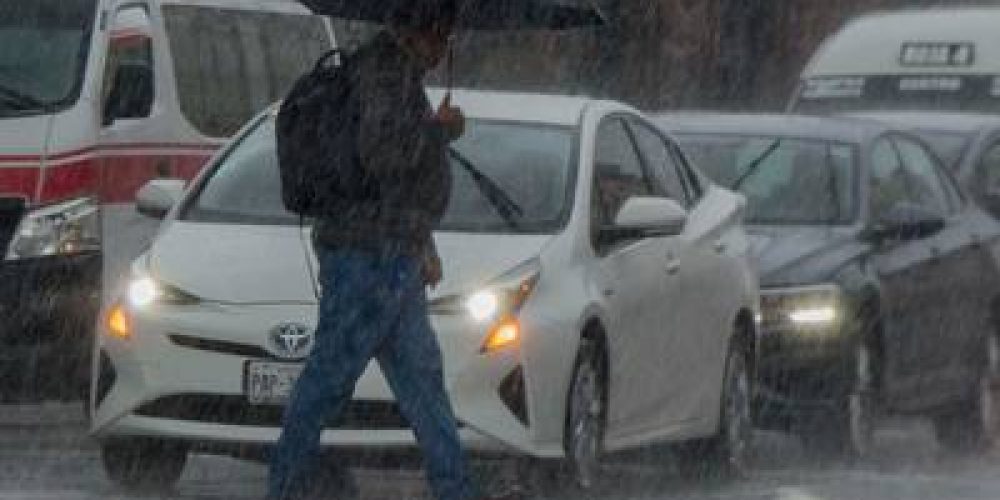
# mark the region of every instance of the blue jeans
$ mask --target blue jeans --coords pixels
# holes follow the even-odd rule
[[[468,500],[476,495],[469,478],[453,412],[445,390],[441,353],[429,321],[423,280],[419,259],[391,252],[375,253],[317,247],[322,293],[314,348],[295,387],[285,412],[283,432],[271,458],[268,498],[274,500],[300,498],[318,473],[320,433],[328,416],[339,414],[353,395],[357,381],[371,360],[376,357],[404,416],[411,425],[424,456],[431,489],[438,500]]]

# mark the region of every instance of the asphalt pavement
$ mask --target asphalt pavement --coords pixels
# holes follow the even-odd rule
[[[617,459],[609,467],[608,479],[595,497],[599,499],[705,500],[1000,500],[1000,453],[965,457],[945,452],[936,445],[928,424],[918,420],[897,420],[884,425],[877,434],[877,446],[872,458],[856,463],[841,460],[819,459],[804,452],[796,440],[778,433],[759,433],[756,439],[757,468],[744,480],[720,483],[683,480],[673,471],[668,454],[657,449]],[[7,500],[124,500],[159,498],[183,500],[262,499],[266,472],[264,465],[229,458],[201,455],[193,456],[175,490],[162,496],[128,496],[105,478],[96,445],[86,437],[85,422],[79,405],[49,404],[45,405],[0,406],[0,499]],[[412,470],[355,470],[363,500],[429,499],[421,473]],[[514,484],[519,479],[509,466],[492,463],[482,467],[501,476],[499,483]],[[542,498],[565,500],[579,498],[573,494],[556,492]]]

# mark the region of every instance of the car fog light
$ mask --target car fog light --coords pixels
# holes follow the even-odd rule
[[[515,319],[511,319],[499,323],[492,329],[487,337],[482,349],[484,353],[496,352],[516,345],[520,339],[520,323]]]
[[[131,338],[131,322],[124,308],[121,304],[115,304],[110,310],[107,317],[107,327],[109,332],[114,336],[123,339]]]
[[[816,307],[818,308],[801,309],[794,311],[789,314],[789,319],[796,324],[807,325],[814,325],[830,323],[837,319],[837,310],[833,307]]]

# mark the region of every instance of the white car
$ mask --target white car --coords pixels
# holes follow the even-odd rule
[[[450,207],[435,236],[445,267],[445,281],[429,293],[433,322],[444,357],[447,384],[466,444],[471,451],[567,460],[579,486],[594,484],[602,454],[657,442],[687,442],[684,463],[737,469],[745,462],[756,342],[757,284],[742,223],[744,198],[714,185],[690,167],[671,139],[634,110],[618,103],[565,97],[460,91],[453,98],[470,117],[466,133],[453,147],[454,186]],[[166,486],[176,480],[190,451],[240,449],[274,443],[279,436],[282,405],[310,348],[316,316],[315,263],[307,229],[281,206],[271,111],[253,121],[185,191],[180,181],[154,180],[139,195],[139,210],[153,216],[166,216],[158,237],[133,266],[133,276],[105,309],[98,334],[92,389],[92,433],[102,444],[108,476],[126,486]],[[322,443],[344,453],[413,450],[415,441],[375,363],[363,376],[340,424],[322,432]]]

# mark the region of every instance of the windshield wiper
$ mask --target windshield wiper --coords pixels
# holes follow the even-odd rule
[[[449,153],[470,175],[480,190],[497,212],[512,229],[519,229],[518,219],[523,216],[523,209],[515,202],[511,198],[508,193],[495,182],[476,168],[474,164],[455,149],[449,147]]]
[[[780,146],[783,140],[779,139],[775,139],[762,154],[749,163],[742,169],[744,173],[732,184],[731,189],[737,191],[741,188],[745,181],[754,175],[766,159],[768,159]]]
[[[44,109],[48,104],[37,98],[10,87],[4,84],[0,83],[0,98],[16,104],[20,110],[31,109]]]

